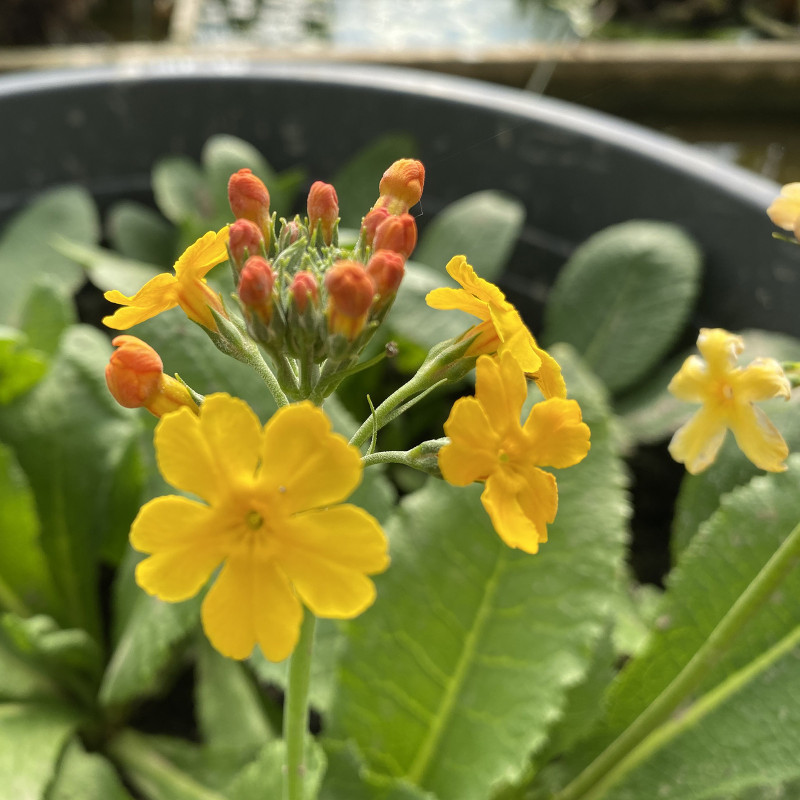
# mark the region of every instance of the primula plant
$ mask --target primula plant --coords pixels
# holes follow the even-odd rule
[[[800,525],[800,421],[793,396],[800,341],[764,332],[689,327],[701,276],[701,253],[685,233],[666,223],[633,220],[596,233],[561,268],[541,320],[529,320],[500,287],[524,214],[512,197],[480,191],[425,219],[425,171],[405,137],[378,142],[327,182],[307,183],[302,170],[275,173],[256,151],[228,136],[210,140],[201,163],[170,158],[154,169],[154,197],[164,216],[129,201],[110,209],[102,248],[95,209],[81,189],[57,189],[23,212],[0,240],[3,263],[47,251],[49,271],[39,284],[22,275],[0,299],[6,327],[0,339],[0,605],[0,800],[316,800],[729,800],[795,796],[800,789],[800,671]],[[627,489],[642,476],[642,453],[657,453],[663,526],[670,526],[671,566],[649,573],[627,544],[643,531]],[[98,328],[75,323],[72,296],[84,272],[107,299]],[[791,184],[768,212],[778,228],[797,233],[796,191]],[[47,219],[52,233],[33,242],[26,233]]]

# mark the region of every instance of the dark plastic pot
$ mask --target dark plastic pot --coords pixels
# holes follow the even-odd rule
[[[659,134],[575,106],[471,80],[373,66],[220,64],[174,62],[149,66],[11,76],[0,80],[0,222],[44,188],[68,182],[85,184],[102,206],[123,197],[147,197],[153,162],[167,154],[199,155],[203,143],[214,133],[231,133],[254,143],[279,170],[303,162],[313,178],[329,178],[343,161],[383,132],[403,130],[416,136],[427,173],[422,224],[446,204],[470,192],[489,188],[507,191],[527,207],[526,228],[502,283],[534,327],[547,286],[568,254],[589,235],[610,224],[634,218],[669,220],[684,226],[701,244],[707,256],[705,286],[693,324],[733,328],[758,327],[800,335],[800,315],[796,312],[800,249],[771,238],[773,227],[763,211],[779,190],[773,183],[709,157]]]

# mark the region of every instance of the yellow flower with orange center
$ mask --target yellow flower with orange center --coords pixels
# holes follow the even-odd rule
[[[527,382],[515,357],[506,351],[497,358],[482,356],[477,360],[475,396],[457,400],[443,429],[451,441],[439,452],[439,464],[444,478],[451,484],[464,486],[476,481],[486,482],[481,499],[496,531],[506,544],[529,553],[537,553],[539,544],[547,541],[547,525],[555,519],[558,502],[556,477],[539,467],[565,468],[581,462],[590,448],[590,430],[582,421],[580,407],[576,401],[552,397],[534,405],[525,423],[521,424],[521,410],[527,396]]]
[[[668,390],[680,400],[702,404],[701,408],[675,433],[669,446],[669,452],[675,460],[686,465],[686,469],[693,474],[701,472],[713,462],[722,444],[728,429],[732,431],[741,450],[759,468],[774,472],[784,471],[788,448],[783,438],[761,409],[754,406],[755,402],[779,396],[789,400],[791,386],[779,363],[773,359],[757,359],[743,369],[735,364],[744,347],[743,339],[722,329],[704,329],[700,333],[697,344],[702,357],[690,356],[669,384]]]
[[[432,290],[426,297],[427,304],[436,309],[445,310],[458,309],[479,318],[482,322],[467,331],[465,337],[477,336],[464,355],[496,354],[511,353],[524,371],[533,378],[546,398],[553,397],[566,397],[566,388],[559,364],[545,350],[541,349],[513,305],[507,301],[502,291],[495,285],[477,276],[473,269],[464,256],[455,256],[446,267],[448,273],[462,288],[440,288]]]
[[[136,566],[136,581],[146,592],[173,603],[196,596],[218,567],[222,567],[202,602],[201,619],[206,634],[217,651],[236,660],[248,657],[257,643],[268,660],[279,661],[290,655],[296,644],[305,604],[318,617],[345,619],[357,616],[373,603],[377,591],[368,576],[382,571],[388,566],[387,541],[377,521],[363,509],[342,502],[359,484],[362,474],[361,454],[333,431],[325,412],[308,402],[282,406],[263,427],[246,402],[223,393],[207,396],[198,416],[185,408],[162,418],[156,428],[155,441],[160,472],[173,487],[201,498],[202,502],[173,494],[153,499],[142,507],[131,528],[130,539],[134,549],[151,554]]]
[[[179,305],[190,319],[213,331],[218,329],[211,309],[224,314],[220,296],[206,284],[205,276],[216,265],[227,259],[228,226],[217,232],[210,231],[193,243],[180,257],[174,266],[175,276],[165,272],[156,276],[129,298],[116,290],[106,292],[104,296],[108,300],[123,306],[102,320],[107,327],[119,330],[125,330]]]

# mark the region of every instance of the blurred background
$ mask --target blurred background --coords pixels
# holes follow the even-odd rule
[[[278,60],[327,60],[405,65],[474,77],[567,100],[635,121],[690,142],[779,182],[795,181],[800,173],[800,126],[795,122],[800,91],[800,2],[796,0],[490,0],[313,0],[0,0],[0,72],[183,58]]]

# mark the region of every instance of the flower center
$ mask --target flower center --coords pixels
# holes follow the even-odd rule
[[[246,523],[249,529],[253,531],[260,529],[264,521],[263,516],[258,512],[254,510],[249,510],[245,517]]]

